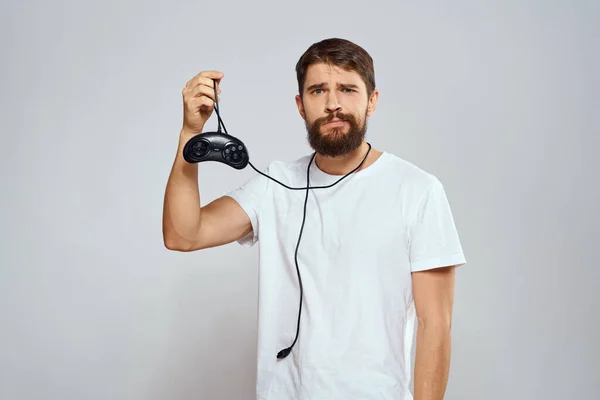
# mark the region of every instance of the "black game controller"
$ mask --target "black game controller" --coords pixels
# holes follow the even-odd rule
[[[182,152],[185,160],[189,163],[197,163],[207,161],[214,161],[222,163],[239,170],[244,169],[249,163],[249,156],[245,144],[237,138],[228,134],[220,115],[216,81],[213,81],[214,98],[216,99],[214,106],[218,119],[218,130],[204,133],[200,133],[194,136],[186,143]]]
[[[249,157],[245,144],[240,140],[226,133],[225,132],[212,132],[200,133],[190,139],[185,145],[183,151],[183,157],[189,163],[196,163],[206,161],[215,161],[220,162],[239,170],[243,169],[248,165]]]

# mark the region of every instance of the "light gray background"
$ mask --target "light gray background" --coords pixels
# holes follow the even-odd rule
[[[187,80],[203,69],[223,70],[222,114],[229,132],[245,141],[258,168],[275,159],[290,161],[310,152],[295,104],[295,62],[311,43],[327,37],[345,37],[365,47],[374,58],[381,102],[370,122],[368,138],[375,147],[392,152],[437,175],[445,185],[469,262],[457,275],[452,362],[446,400],[599,399],[599,267],[594,259],[599,247],[599,78],[600,7],[598,1],[408,2],[269,2],[43,1],[3,2],[0,10],[1,86],[0,399],[127,399],[252,399],[254,394],[257,249],[243,249],[237,243],[188,255],[167,251],[162,244],[161,217],[164,189],[175,153],[182,116],[181,91]],[[202,204],[236,187],[255,173],[250,167],[240,172],[216,163],[199,166]],[[217,128],[214,116],[206,128]]]

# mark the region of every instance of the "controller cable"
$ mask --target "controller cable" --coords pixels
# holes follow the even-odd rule
[[[300,298],[296,334],[293,343],[288,347],[278,352],[277,358],[282,359],[288,356],[298,339],[302,307],[303,291],[302,281],[297,258],[299,245],[304,227],[306,215],[307,204],[309,189],[323,189],[332,187],[356,171],[362,166],[371,150],[371,144],[367,142],[369,148],[365,156],[359,165],[351,171],[332,184],[325,186],[310,186],[310,167],[316,155],[316,151],[312,156],[307,169],[307,187],[291,187],[271,177],[260,171],[249,161],[248,164],[258,173],[291,190],[306,190],[306,194],[304,202],[304,210],[302,223],[295,252],[295,262],[300,290]],[[217,132],[229,135],[221,118],[219,110],[218,97],[217,93],[216,80],[213,80],[214,86],[214,97],[215,95],[214,107],[218,120],[218,125]]]

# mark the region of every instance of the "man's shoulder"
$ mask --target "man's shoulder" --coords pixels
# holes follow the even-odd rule
[[[386,178],[394,180],[394,183],[403,187],[419,191],[423,191],[435,184],[440,184],[438,177],[423,167],[400,156],[386,150],[383,155],[387,158],[387,169]]]

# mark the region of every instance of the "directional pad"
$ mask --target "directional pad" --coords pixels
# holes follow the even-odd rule
[[[200,140],[193,144],[192,149],[194,156],[199,157],[203,157],[208,154],[210,148],[210,144],[206,141],[204,140]]]
[[[223,156],[225,160],[229,163],[235,164],[243,162],[247,157],[247,153],[245,147],[241,144],[230,143],[224,148],[223,152]]]

